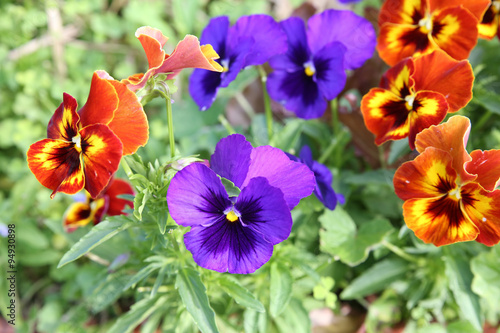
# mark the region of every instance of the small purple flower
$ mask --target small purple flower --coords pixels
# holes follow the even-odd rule
[[[272,56],[283,53],[287,50],[286,36],[278,24],[271,16],[261,14],[241,17],[231,28],[228,16],[222,16],[211,19],[203,31],[200,40],[201,44],[210,44],[220,56],[220,63],[225,70],[221,73],[196,68],[190,78],[189,90],[192,97],[202,111],[209,108],[215,99],[219,88],[227,87],[236,77],[242,68],[247,66],[264,64]]]
[[[316,181],[316,186],[314,192],[319,201],[323,203],[325,207],[331,210],[335,209],[337,203],[344,204],[345,200],[344,196],[335,192],[331,186],[333,178],[331,171],[324,165],[314,160],[313,161],[312,153],[309,147],[305,144],[302,148],[299,154],[299,158],[291,154],[287,154],[292,160],[301,162],[308,166],[314,173]]]
[[[350,11],[341,11],[332,9],[313,16],[308,20],[307,32],[303,21],[295,16],[279,23],[288,36],[288,51],[284,54],[274,56],[268,62],[275,71],[268,76],[267,87],[270,97],[284,104],[285,108],[295,113],[299,118],[308,119],[321,117],[327,106],[327,100],[333,99],[343,90],[346,80],[345,70],[351,70],[359,67],[372,56],[376,43],[375,32],[370,22]]]
[[[305,165],[290,160],[282,150],[268,146],[253,148],[243,135],[235,134],[223,139],[219,142],[211,159],[211,167],[195,162],[176,173],[170,184],[167,199],[170,214],[179,225],[192,227],[184,238],[186,248],[191,252],[196,263],[202,267],[220,272],[243,274],[252,273],[270,259],[274,246],[289,237],[292,225],[291,210],[302,198],[311,194],[315,186],[314,175]],[[229,196],[220,177],[228,179],[242,191],[236,196]]]

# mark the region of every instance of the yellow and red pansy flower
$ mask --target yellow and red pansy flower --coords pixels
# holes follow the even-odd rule
[[[478,33],[478,25],[490,3],[490,0],[386,0],[382,7],[379,16],[379,23],[380,31],[377,44],[377,49],[381,58],[391,67],[406,57],[428,54],[437,49],[441,49],[457,60],[462,60],[468,58],[470,52],[477,43]]]
[[[133,202],[129,200],[118,198],[119,195],[126,194],[134,195],[134,191],[129,183],[121,179],[113,178],[106,188],[98,198],[92,199],[88,193],[86,193],[86,202],[76,202],[69,206],[63,218],[63,224],[66,231],[71,232],[78,228],[92,223],[95,225],[101,221],[104,215],[112,216],[124,214],[123,211],[127,205],[133,209]]]
[[[77,113],[77,101],[67,93],[63,94],[63,101],[49,121],[46,138],[31,145],[27,153],[28,165],[40,183],[53,191],[51,198],[58,192],[74,194],[85,188],[90,194],[92,198],[96,198],[104,189],[119,166],[122,155],[130,154],[134,152],[141,146],[145,145],[148,139],[148,122],[142,106],[133,92],[127,89],[125,84],[113,80],[104,72],[95,72],[93,76],[89,96],[85,105]]]
[[[483,17],[478,26],[479,37],[490,40],[496,35],[500,38],[500,32],[499,28],[500,20],[500,0],[492,0],[490,5],[486,11]]]
[[[405,163],[399,167],[394,176],[394,185],[396,193],[404,201],[403,212],[406,225],[415,232],[416,236],[425,242],[440,246],[458,242],[475,240],[490,247],[500,242],[500,191],[497,187],[500,179],[500,150],[491,150],[487,151],[475,150],[469,155],[466,150],[466,146],[470,130],[470,120],[462,116],[453,116],[445,123],[428,128],[417,135],[416,148],[421,153],[415,160]]]
[[[149,79],[155,75],[164,73],[168,74],[167,79],[173,79],[183,68],[200,68],[220,72],[224,69],[214,60],[220,57],[209,44],[201,46],[197,37],[190,35],[186,35],[184,39],[178,43],[175,49],[170,55],[165,53],[163,47],[169,39],[157,29],[148,26],[137,29],[135,35],[139,40],[146,54],[148,62],[148,69],[146,73],[141,73],[135,74],[121,81],[126,84],[129,89],[134,92],[144,87]]]
[[[424,129],[440,123],[445,117],[448,112],[455,112],[465,106],[472,99],[472,89],[474,78],[472,68],[467,60],[457,61],[439,49],[429,54],[414,58],[407,58],[388,70],[383,76],[378,88],[372,88],[363,98],[361,102],[361,109],[367,128],[376,136],[375,142],[378,146],[388,140],[396,140],[408,137],[410,146],[413,150],[416,135]]]

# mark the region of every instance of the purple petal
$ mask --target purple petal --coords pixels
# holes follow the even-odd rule
[[[365,61],[371,57],[374,51],[376,43],[376,37],[374,29],[370,22],[364,18],[357,15],[350,11],[342,11],[330,9],[311,17],[308,22],[308,30],[307,32],[309,47],[314,55],[326,45],[332,42],[337,41],[341,43],[347,48],[344,65],[345,69],[354,69],[360,67]]]
[[[309,146],[305,145],[301,148],[301,150],[299,154],[300,160],[302,160],[307,166],[311,166],[314,160],[313,159],[312,152]]]
[[[245,66],[245,60],[248,54],[251,52],[254,42],[252,38],[240,38],[239,43],[236,45],[228,46],[227,54],[226,58],[222,60],[222,65],[227,67],[227,72],[222,73],[221,87],[227,87],[236,77],[239,73]]]
[[[262,236],[249,228],[244,227],[238,222],[238,228],[235,228],[233,232],[233,241],[231,245],[231,251],[229,251],[229,273],[238,274],[245,274],[252,273],[266,263],[271,258],[273,251],[273,245],[262,238]]]
[[[219,220],[222,215],[224,217],[223,211],[232,205],[221,181],[211,169],[200,163],[194,163],[178,171],[170,183],[167,195],[167,200],[169,212],[172,217],[177,224],[184,226],[210,225]]]
[[[190,94],[193,99],[199,107],[202,112],[210,108],[216,97],[221,81],[221,73],[206,70],[202,69],[195,69],[191,75],[189,81],[189,88]]]
[[[346,80],[346,75],[344,69],[344,56],[346,48],[341,43],[333,42],[334,43],[328,44],[319,51],[314,57],[314,65],[316,69],[316,82],[322,95],[328,100],[334,99],[344,88]]]
[[[234,26],[230,28],[228,41],[232,48],[239,44],[241,38],[252,37],[254,42],[250,53],[246,58],[244,66],[259,65],[268,61],[270,57],[287,51],[287,39],[285,34],[282,30],[279,25],[271,16],[262,14],[255,15],[245,16],[238,19]]]
[[[316,179],[316,183],[317,185],[314,191],[314,193],[317,197],[327,208],[331,210],[335,209],[337,202],[337,196],[331,185],[333,178],[330,170],[324,165],[314,160],[310,168],[314,172]]]
[[[251,179],[246,187],[244,187],[236,202],[235,207],[241,214],[241,222],[247,227],[258,233],[267,241],[274,245],[279,243],[286,239],[290,234],[292,226],[292,218],[287,204],[280,189],[273,187],[269,184],[268,180],[262,177],[257,177]]]
[[[276,70],[280,70],[293,71],[304,70],[304,64],[310,60],[311,56],[308,47],[304,21],[297,17],[293,17],[280,22],[280,26],[287,35],[288,43],[288,49],[286,53],[272,57],[269,61],[271,67]]]
[[[200,39],[200,44],[210,44],[213,48],[218,54],[221,59],[224,59],[226,55],[226,43],[230,22],[228,16],[219,16],[211,19],[208,24],[203,30]]]
[[[313,78],[306,75],[303,69],[295,72],[277,71],[272,72],[268,77],[267,84],[268,93],[272,99],[284,105],[286,109],[292,111],[300,118],[307,119],[319,118],[323,115],[327,107],[327,103],[321,93],[316,83]]]
[[[250,163],[250,158],[253,147],[245,138],[243,135],[238,134],[234,134],[220,140],[217,145],[214,153],[211,157],[211,169],[220,176],[225,178],[233,182],[235,186],[241,188],[241,186],[246,177]]]
[[[249,184],[251,179],[257,177],[262,177],[266,178],[271,186],[279,188],[282,192],[289,208],[292,209],[303,198],[310,195],[314,189],[315,185],[314,173],[306,166],[301,163],[291,161],[284,152],[277,148],[269,146],[262,146],[253,149],[251,156],[251,161],[246,180],[243,182],[243,187]]]
[[[350,3],[354,3],[362,1],[360,0],[338,0],[339,2],[345,4]]]

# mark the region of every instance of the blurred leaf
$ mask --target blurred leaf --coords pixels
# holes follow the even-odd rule
[[[103,310],[109,305],[118,299],[124,290],[124,286],[128,280],[128,276],[121,273],[116,273],[107,275],[106,279],[102,280],[100,284],[96,286],[96,287],[86,302],[93,312],[95,313],[99,312]]]
[[[131,332],[149,316],[159,309],[162,305],[166,303],[168,299],[166,296],[164,296],[157,299],[155,298],[145,298],[135,303],[126,314],[122,315],[108,331],[108,333],[126,333]]]
[[[377,169],[379,170],[369,171],[358,174],[353,174],[346,177],[344,181],[349,184],[362,185],[371,184],[386,185],[392,187],[393,182],[394,170]]]
[[[293,119],[288,121],[282,130],[277,133],[275,133],[270,143],[273,146],[287,152],[292,148],[296,146],[301,134],[304,121],[300,119]]]
[[[267,130],[267,126],[265,116],[262,114],[258,114],[252,119],[251,130],[251,137],[254,139],[253,146],[259,146],[266,145],[269,143],[269,139]]]
[[[448,324],[446,332],[449,333],[478,333],[481,332],[476,330],[476,329],[470,322],[466,321],[458,321]]]
[[[289,304],[286,311],[282,313],[279,317],[275,318],[275,321],[280,331],[284,333],[292,332],[297,333],[307,333],[311,332],[311,325],[308,313],[304,308],[301,302],[296,299],[292,299]]]
[[[472,102],[480,105],[487,109],[487,110],[496,114],[500,114],[500,96],[495,92],[488,90],[481,85],[474,84],[473,94],[474,98],[473,98]]]
[[[471,286],[473,291],[484,299],[487,305],[486,310],[487,313],[500,314],[500,267],[498,260],[500,257],[500,246],[495,246],[488,252],[481,253],[476,257],[471,260],[471,270],[474,275]]]
[[[242,286],[240,284],[237,279],[227,275],[223,275],[218,279],[218,283],[221,288],[225,292],[230,296],[239,304],[247,308],[255,310],[259,312],[265,312],[265,308],[262,304],[252,293]]]
[[[271,316],[276,317],[282,313],[287,307],[288,303],[291,300],[293,279],[289,270],[287,267],[280,263],[273,263],[271,266],[270,276],[271,274],[270,287],[270,307],[269,307]]]
[[[178,290],[183,302],[197,324],[199,329],[204,333],[211,332],[218,332],[218,331],[215,321],[215,314],[210,306],[205,287],[200,278],[199,273],[191,268],[183,268],[179,270],[176,281],[176,287]]]

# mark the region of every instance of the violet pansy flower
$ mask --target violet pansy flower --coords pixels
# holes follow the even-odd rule
[[[211,160],[210,168],[200,163],[194,163],[179,171],[171,181],[167,197],[169,211],[172,217],[179,225],[192,227],[184,238],[186,248],[191,252],[196,263],[202,267],[216,271],[243,274],[252,273],[270,259],[273,251],[273,246],[288,238],[292,225],[291,210],[302,198],[311,194],[315,186],[314,174],[303,164],[290,160],[284,152],[274,147],[266,146],[253,148],[243,135],[233,134],[219,141]],[[236,196],[230,196],[226,190],[220,177],[229,180],[242,191]]]
[[[308,166],[315,176],[316,182],[316,186],[314,192],[319,201],[323,203],[325,207],[331,210],[335,209],[337,203],[343,204],[345,203],[345,199],[343,195],[335,192],[332,187],[333,176],[330,170],[324,165],[314,160],[313,159],[311,149],[306,144],[301,150],[298,157],[287,153],[290,159],[303,163]]]
[[[326,109],[328,100],[334,99],[344,88],[346,80],[346,70],[351,70],[359,67],[372,56],[376,43],[375,32],[370,22],[350,11],[341,11],[332,9],[313,16],[308,20],[307,32],[303,20],[295,16],[279,23],[288,38],[288,51],[284,54],[274,56],[268,62],[275,71],[268,76],[267,87],[270,97],[283,104],[285,108],[294,112],[299,118],[308,119],[321,117]]]
[[[283,53],[287,50],[286,36],[276,21],[269,15],[260,14],[240,17],[232,27],[227,16],[222,16],[211,19],[203,31],[200,39],[201,43],[209,43],[220,56],[219,61],[223,68],[223,73],[218,73],[200,69],[195,69],[190,78],[189,90],[192,97],[202,111],[209,108],[215,99],[219,88],[227,87],[236,77],[242,68],[247,66],[264,64],[272,56]]]

